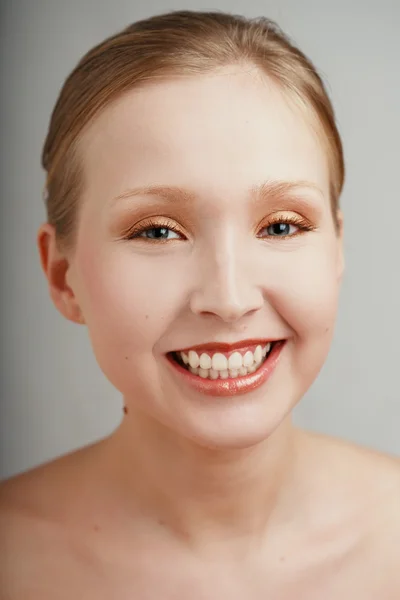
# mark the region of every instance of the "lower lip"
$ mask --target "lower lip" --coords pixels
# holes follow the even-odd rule
[[[256,389],[265,383],[272,374],[276,366],[283,348],[285,341],[275,343],[268,357],[256,372],[242,377],[212,380],[202,378],[193,374],[178,363],[169,355],[167,355],[168,362],[183,379],[189,385],[197,391],[203,394],[213,396],[233,396],[245,394]]]

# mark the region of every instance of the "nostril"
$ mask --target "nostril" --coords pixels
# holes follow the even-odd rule
[[[250,316],[255,313],[256,313],[258,309],[252,309],[248,311],[246,310],[237,309],[229,311],[217,310],[213,311],[207,310],[200,311],[198,314],[203,317],[212,318],[216,318],[223,321],[227,323],[233,323],[245,317]]]
[[[263,305],[263,296],[258,289],[249,290],[247,289],[235,290],[224,289],[223,286],[209,284],[203,288],[196,291],[192,296],[190,302],[191,311],[195,314],[207,317],[214,316],[227,323],[231,323],[237,321],[245,316],[255,314]]]

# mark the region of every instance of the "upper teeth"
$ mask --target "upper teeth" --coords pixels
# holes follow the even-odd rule
[[[239,371],[243,366],[248,368],[261,363],[263,359],[269,351],[271,347],[270,342],[263,347],[259,344],[253,352],[249,350],[242,355],[238,350],[227,356],[219,352],[211,355],[205,352],[199,354],[195,351],[191,349],[188,353],[182,352],[178,352],[184,363],[195,369],[212,369],[215,371]]]

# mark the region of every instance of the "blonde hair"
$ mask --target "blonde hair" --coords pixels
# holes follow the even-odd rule
[[[139,85],[174,76],[193,76],[210,72],[218,68],[235,64],[253,64],[280,85],[283,91],[287,92],[316,116],[326,143],[330,167],[330,185],[332,212],[335,219],[344,180],[344,162],[342,144],[335,120],[334,111],[323,82],[310,60],[296,47],[274,22],[264,17],[252,19],[220,12],[175,11],[136,22],[91,49],[80,61],[64,83],[53,111],[42,155],[42,166],[47,172],[45,198],[48,222],[55,226],[57,239],[60,244],[73,245],[76,222],[83,185],[83,174],[77,151],[80,134],[98,113],[124,92]]]

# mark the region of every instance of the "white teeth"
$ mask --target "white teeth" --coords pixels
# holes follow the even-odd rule
[[[188,360],[190,367],[195,368],[199,367],[200,363],[200,360],[198,354],[194,351],[190,350],[188,356]]]
[[[269,343],[263,348],[262,353],[263,358],[265,358],[265,357],[270,350],[271,348],[271,343]]]
[[[245,367],[249,367],[253,365],[254,361],[254,356],[252,352],[251,351],[247,351],[244,356],[243,359],[243,366]]]
[[[236,370],[240,369],[243,365],[242,355],[238,352],[235,352],[229,357],[228,362],[228,368],[231,370]]]
[[[262,347],[259,345],[258,344],[254,353],[254,359],[255,363],[260,363],[262,359]]]
[[[204,353],[200,355],[200,367],[203,369],[210,369],[212,365],[212,361],[210,356],[208,354]]]
[[[204,352],[200,355],[195,351],[191,349],[188,353],[182,352],[179,353],[182,360],[192,374],[194,374],[204,379],[213,379],[211,380],[242,377],[255,372],[260,366],[271,349],[271,343],[268,343],[264,346],[258,345],[253,353],[248,350],[243,356],[237,351],[232,353],[228,359],[223,353],[216,353],[212,357]]]
[[[209,374],[210,379],[217,380],[219,376],[219,371],[213,370],[215,369],[210,369]]]
[[[220,371],[224,371],[228,369],[228,360],[224,355],[220,353],[217,353],[213,355],[212,360],[212,369]]]
[[[193,374],[198,376],[204,379],[210,379],[215,380],[219,378],[221,379],[234,378],[247,375],[247,374],[252,373],[259,367],[255,364],[248,368],[242,366],[239,370],[237,369],[228,369],[219,371],[212,369],[207,369],[189,367],[189,371]]]

